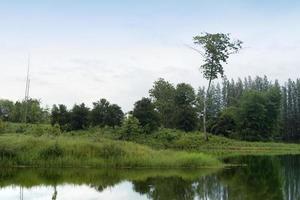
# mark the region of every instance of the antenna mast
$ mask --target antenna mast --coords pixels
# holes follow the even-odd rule
[[[30,55],[28,55],[28,61],[27,72],[26,83],[25,92],[24,107],[24,116],[23,121],[25,124],[27,120],[27,116],[28,104],[29,96],[30,80],[29,74],[30,70],[29,72],[30,68]]]

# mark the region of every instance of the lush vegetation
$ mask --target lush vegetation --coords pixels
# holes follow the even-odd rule
[[[277,81],[273,82],[264,77],[257,77],[253,79],[249,77],[243,80],[239,78],[237,81],[224,79],[221,84],[212,84],[207,100],[206,118],[208,131],[213,134],[237,139],[263,141],[272,140],[297,140],[299,132],[299,102],[300,80],[294,81],[289,80],[283,87]],[[54,105],[50,112],[46,109],[41,107],[39,101],[32,99],[27,102],[27,121],[33,123],[49,123],[60,128],[62,132],[74,130],[83,130],[92,127],[104,127],[106,126],[115,128],[127,126],[129,121],[135,121],[137,130],[130,134],[146,133],[150,134],[161,128],[165,128],[181,130],[188,132],[203,130],[203,106],[205,87],[199,88],[198,93],[191,85],[184,83],[180,83],[175,86],[164,79],[160,79],[155,82],[149,93],[149,98],[143,98],[135,103],[132,111],[125,115],[119,105],[112,104],[105,99],[101,99],[93,103],[93,107],[89,108],[84,104],[74,105],[72,109],[68,109],[64,104]],[[14,102],[7,100],[0,100],[0,120],[4,122],[22,122],[24,118],[22,108],[26,102]],[[0,133],[3,125],[0,121]],[[128,117],[135,118],[135,120],[128,119]]]
[[[0,166],[21,166],[44,167],[101,167],[130,168],[134,167],[141,168],[191,168],[219,166],[220,162],[212,156],[202,154],[202,153],[181,152],[170,150],[155,150],[149,147],[129,142],[112,140],[107,138],[97,136],[97,134],[89,134],[89,132],[71,132],[65,135],[53,135],[50,127],[31,126],[23,133],[9,133],[0,135]],[[35,135],[32,134],[38,129]],[[42,131],[44,135],[40,135]]]
[[[1,166],[19,166],[50,167],[58,166],[65,167],[101,167],[130,168],[134,167],[141,168],[186,168],[209,167],[216,167],[221,166],[222,160],[235,155],[263,155],[296,154],[300,153],[300,146],[296,144],[289,144],[270,142],[266,143],[260,142],[248,142],[235,140],[209,134],[209,141],[206,141],[203,133],[199,132],[195,132],[187,133],[179,130],[165,129],[160,129],[150,134],[141,131],[141,127],[136,127],[136,118],[132,117],[127,122],[127,127],[114,128],[104,127],[105,128],[97,127],[87,130],[73,131],[62,133],[58,127],[53,127],[49,125],[28,125],[11,123],[7,123],[5,127],[4,133],[0,135],[0,161]]]

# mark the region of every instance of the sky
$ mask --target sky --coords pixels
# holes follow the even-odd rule
[[[203,32],[216,33],[230,33],[232,38],[239,39],[244,42],[244,47],[241,52],[230,57],[228,64],[224,66],[226,76],[234,79],[247,76],[266,75],[273,80],[278,79],[282,84],[289,78],[295,79],[299,77],[300,71],[300,1],[286,0],[155,0],[148,1],[136,0],[111,0],[107,1],[95,0],[42,0],[18,0],[0,1],[0,99],[20,100],[24,99],[27,62],[30,53],[30,97],[40,99],[43,105],[64,104],[71,108],[75,103],[85,102],[88,106],[102,98],[106,98],[112,103],[116,103],[122,107],[124,111],[129,111],[137,100],[147,96],[155,80],[162,78],[174,84],[185,82],[190,84],[196,89],[207,84],[198,68],[203,62],[197,53],[186,46],[193,45],[192,37]]]

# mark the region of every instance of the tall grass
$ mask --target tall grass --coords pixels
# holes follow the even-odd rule
[[[89,167],[138,168],[196,168],[203,167],[220,166],[220,162],[212,156],[206,155],[202,153],[195,153],[181,152],[170,150],[154,150],[149,147],[130,142],[118,141],[114,141],[109,139],[93,137],[75,136],[54,136],[48,135],[36,136],[20,134],[4,134],[0,136],[0,166],[22,166],[45,167]]]

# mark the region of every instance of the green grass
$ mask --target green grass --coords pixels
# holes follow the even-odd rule
[[[287,143],[271,141],[267,142],[249,142],[226,138],[221,136],[217,136],[209,134],[209,141],[205,141],[204,134],[200,132],[196,132],[186,133],[178,130],[162,129],[152,134],[140,135],[136,135],[130,139],[130,140],[140,144],[146,145],[154,149],[170,149],[178,151],[199,152],[212,155],[222,159],[227,157],[245,155],[272,155],[295,154],[300,154],[300,144],[292,143]],[[86,135],[93,135],[97,137],[106,138],[117,140],[120,136],[119,130],[112,130],[107,128],[105,129],[94,129],[87,131],[82,131],[77,134]]]
[[[205,167],[220,166],[220,162],[212,156],[201,153],[184,152],[180,152],[172,150],[155,150],[143,145],[136,144],[131,142],[119,141],[115,141],[105,138],[86,136],[50,136],[48,135],[36,136],[20,134],[2,134],[0,137],[0,165],[9,167],[12,166],[50,167],[87,167],[116,168],[194,168]]]

